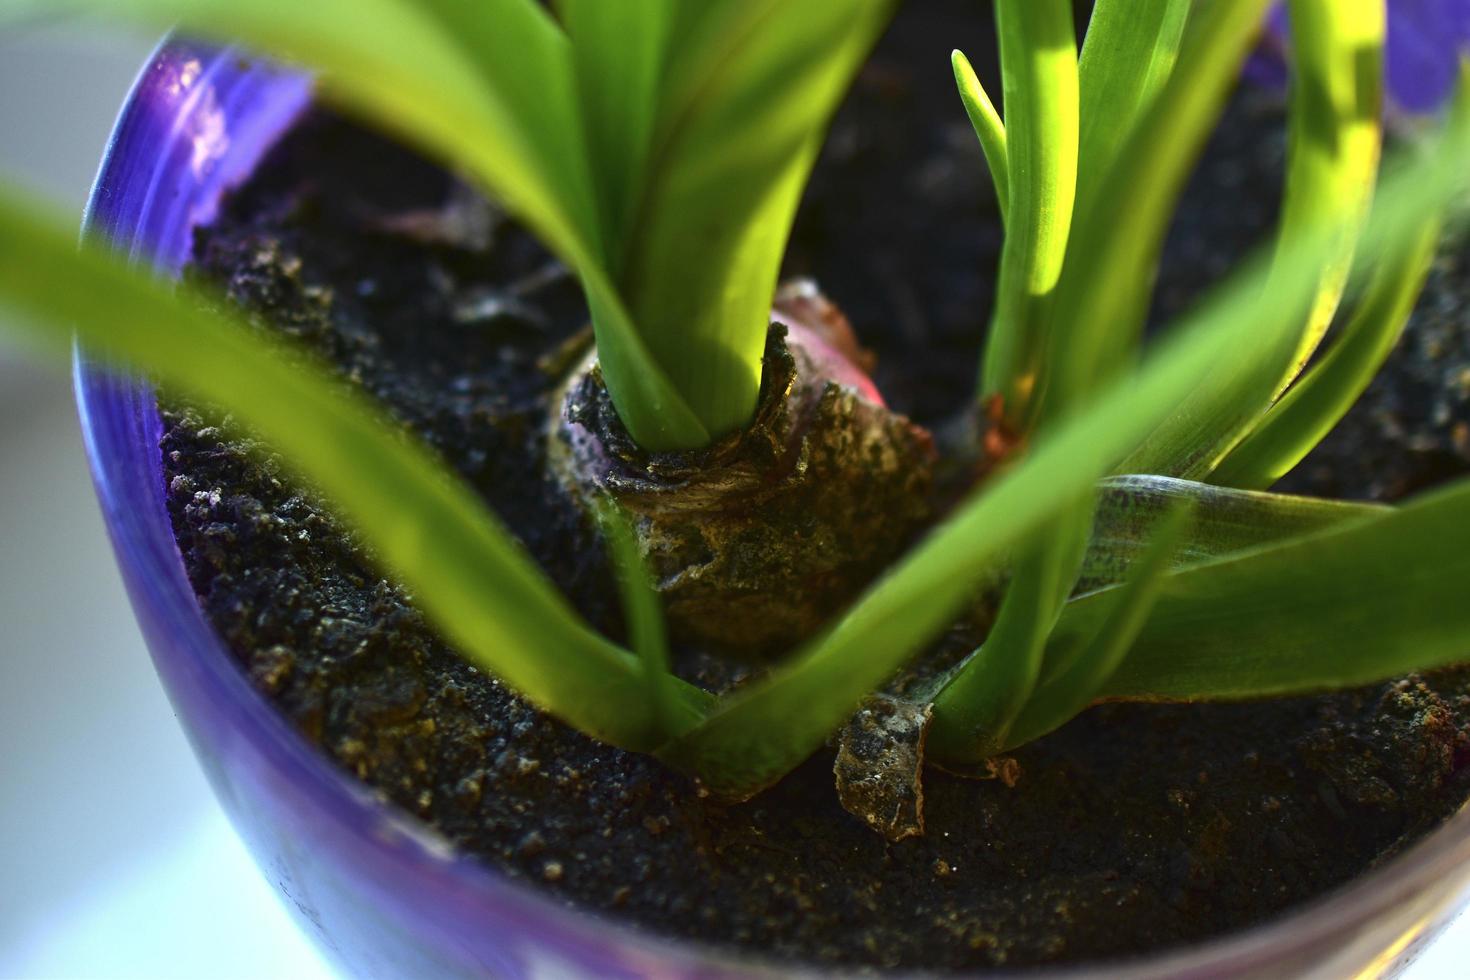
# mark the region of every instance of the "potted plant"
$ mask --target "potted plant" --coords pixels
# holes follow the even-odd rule
[[[93,246],[80,252],[22,208],[5,205],[0,294],[44,345],[74,322],[87,348],[144,363],[172,391],[226,407],[312,486],[151,391],[84,361],[78,375],[85,424],[100,489],[144,632],[221,797],[284,894],[339,960],[360,973],[629,973],[741,970],[772,957],[930,967],[1057,959],[1067,927],[996,936],[953,910],[970,902],[969,860],[1006,869],[995,822],[1031,785],[1080,775],[1043,746],[1025,747],[1099,700],[1236,699],[1361,684],[1462,657],[1463,489],[1391,509],[1263,494],[1345,411],[1387,353],[1433,256],[1448,204],[1464,191],[1462,103],[1445,131],[1380,188],[1376,55],[1385,29],[1382,4],[1293,3],[1297,76],[1282,230],[1273,251],[1136,363],[1165,230],[1189,169],[1254,39],[1264,4],[1099,4],[1079,61],[1069,7],[1055,2],[999,4],[1007,120],[1003,125],[963,57],[954,69],[998,192],[1006,231],[984,372],[973,405],[937,438],[885,406],[842,317],[811,288],[784,289],[767,316],[788,229],[823,123],[891,10],[879,4],[134,4],[142,12],[266,44],[326,69],[322,85],[495,191],[579,275],[596,333],[595,355],[566,326],[564,277],[522,228],[423,163],[327,120],[301,123],[312,87],[301,75],[176,41],[147,69],[122,123],[94,199],[91,226],[166,269],[190,265],[297,342],[288,350],[188,292],[184,304]],[[1459,818],[1360,888],[1264,933],[1154,960],[1144,970],[1247,969],[1327,962],[1357,968],[1453,891]],[[1311,707],[1347,731],[1408,711],[1427,772],[1456,772],[1457,728],[1422,684]],[[1376,745],[1320,744],[1319,755],[1351,757],[1361,780],[1288,814],[1383,807]],[[1166,745],[1192,707],[1142,725],[1126,708],[1089,712],[1083,736]],[[572,913],[514,878],[686,934],[705,934],[719,953]],[[856,866],[868,904],[826,906],[812,864]],[[1069,905],[1087,892],[1015,903],[1021,914],[1093,925],[1108,919]],[[750,905],[701,904],[709,867],[763,893]],[[1352,314],[1320,358],[1305,365],[1353,282]],[[484,506],[485,494],[540,521],[514,527],[520,545]],[[1146,903],[1160,896],[1101,884],[1092,901]],[[597,875],[606,853],[662,856]],[[1053,828],[1042,861],[1086,827]],[[415,334],[422,313],[466,332]],[[1166,804],[1187,813],[1195,790],[1170,786]],[[858,919],[841,948],[821,927]],[[504,467],[532,465],[533,478],[508,488]],[[345,387],[319,364],[332,359],[358,382]],[[395,423],[359,389],[389,394]],[[1341,943],[1344,931],[1371,926],[1364,946]]]

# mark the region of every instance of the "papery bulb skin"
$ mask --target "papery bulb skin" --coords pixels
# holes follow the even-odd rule
[[[563,487],[590,510],[600,495],[612,496],[632,520],[640,550],[661,596],[673,637],[757,660],[810,636],[860,592],[930,521],[935,450],[928,431],[888,408],[856,358],[862,357],[842,316],[816,292],[803,285],[800,297],[784,288],[768,337],[757,416],[747,428],[694,452],[651,454],[636,446],[618,421],[592,355],[581,363],[556,395],[549,435],[552,470]]]

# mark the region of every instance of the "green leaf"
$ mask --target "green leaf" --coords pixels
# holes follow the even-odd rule
[[[602,501],[598,511],[599,521],[616,569],[630,641],[641,660],[644,684],[647,694],[647,710],[661,730],[671,733],[679,729],[681,716],[677,692],[671,682],[670,653],[662,604],[651,575],[639,549],[628,516],[610,496]]]
[[[1161,476],[1131,475],[1106,478],[1099,485],[1092,537],[1077,581],[1076,595],[1086,594],[1126,582],[1137,562],[1143,561],[1169,514],[1186,508],[1191,515],[1185,536],[1171,552],[1173,568],[1184,568],[1269,545],[1348,522],[1385,514],[1388,509],[1382,505],[1350,502],[1241,490]],[[1052,645],[1045,658],[1043,685],[1052,684],[1058,675],[1072,668],[1071,659],[1085,648]]]
[[[495,0],[473,5],[460,0],[427,0],[451,34],[461,39],[493,90],[512,104],[515,116],[541,142],[541,166],[569,171],[564,183],[581,203],[587,257],[566,256],[581,274],[591,307],[603,376],[620,418],[641,446],[656,451],[698,448],[710,442],[710,431],[651,351],[622,293],[621,275],[631,207],[648,152],[661,77],[679,0],[564,0],[559,5],[572,39],[532,0]]]
[[[1122,143],[1149,108],[1172,72],[1192,5],[1191,0],[1100,0],[1093,7],[1079,60],[1080,100],[1079,197],[1086,197],[1108,172]]]
[[[1055,520],[1044,543],[1038,544],[1017,563],[996,623],[984,646],[959,667],[937,696],[930,738],[936,752],[953,759],[981,759],[998,750],[1042,673],[1049,631],[1074,585],[1080,560],[1086,551],[1091,504],[1085,497],[1073,510]],[[1104,2],[1089,30],[1093,52],[1081,111],[1093,113],[1091,173],[1102,171],[1141,111],[1149,106],[1171,63],[1187,10],[1185,4],[1149,3],[1125,16],[1113,5]],[[1100,330],[1090,311],[1065,307],[1054,321],[1050,294],[1034,294],[1028,303],[1033,349],[1026,355],[1032,362],[1015,394],[1030,396],[1029,405],[1012,407],[1040,434],[1077,405],[1100,378],[1099,364],[1118,364],[1138,339],[1128,331]],[[1006,48],[1007,24],[1000,20],[1003,66],[1015,50]],[[1091,260],[1074,258],[1062,275],[1074,275]],[[1053,259],[1060,270],[1066,240],[1065,227]],[[1068,84],[1076,88],[1081,68],[1068,63]],[[1061,381],[1029,391],[1037,375]],[[1069,139],[1076,140],[1077,119],[1068,119]],[[1004,341],[1006,326],[1002,317],[993,327]],[[1126,69],[1110,57],[1132,58]],[[1001,290],[1004,298],[1006,264],[1003,256]],[[1079,152],[1064,144],[1062,153]],[[1036,360],[1045,349],[1047,361]]]
[[[452,42],[480,78],[479,92],[472,97],[501,103],[510,129],[518,131],[530,146],[534,166],[547,175],[556,203],[570,212],[583,248],[602,265],[607,265],[607,253],[597,247],[600,219],[588,146],[584,137],[573,63],[574,53],[563,31],[539,4],[522,0],[417,0],[427,19],[436,20],[444,37]],[[447,147],[452,161],[460,154],[472,161],[500,148],[495,143],[487,147]],[[499,163],[490,163],[481,179],[502,198],[507,191],[497,185]],[[332,84],[332,64],[325,62],[327,84]],[[366,8],[359,16],[370,20],[376,13]],[[394,117],[376,120],[392,127]]]
[[[1051,291],[1063,269],[1073,191],[1078,188],[1079,166],[1094,175],[1106,172],[1117,148],[1169,73],[1189,6],[1176,0],[1155,0],[1124,10],[1106,0],[1095,9],[1081,65],[1059,57],[1062,82],[1034,76],[1019,80],[1028,95],[1061,93],[1064,100],[1080,99],[1080,105],[1065,105],[1064,133],[1041,132],[1041,152],[1059,147],[1068,171],[1065,205],[1059,213],[1043,200],[1042,215],[1059,220],[1061,231],[1046,261],[1046,289],[1027,286],[1025,337],[1018,342],[1011,330],[1020,320],[1006,323],[1007,263],[1002,259],[1001,300],[992,330],[993,343],[1028,348],[1022,356],[1027,363],[1009,394],[1012,421],[1028,420],[1038,433],[1075,406],[1084,390],[1069,379],[1095,377],[1100,344],[1078,344],[1074,338],[1079,333],[1108,336],[1091,320],[1052,321]],[[983,647],[958,668],[936,698],[930,738],[935,751],[952,758],[983,758],[999,748],[1043,672],[1047,636],[1073,586],[1087,543],[1092,504],[1085,496],[1069,513],[1056,519],[1046,539],[1017,563],[995,625]],[[1002,64],[1042,45],[1038,29],[1018,32],[1001,17]],[[1055,12],[1050,32],[1067,38],[1057,46],[1071,51],[1069,16]],[[1034,389],[1038,375],[1067,379],[1065,384]],[[1121,355],[1109,351],[1103,363],[1118,363]],[[1125,343],[1136,340],[1125,331],[1114,335]],[[1044,12],[1041,6],[1027,6],[1033,17]],[[1019,101],[1008,87],[1007,107]],[[1008,248],[1017,229],[1008,226]]]
[[[260,436],[344,516],[413,595],[414,600],[467,658],[569,723],[615,745],[645,750],[699,718],[710,699],[702,692],[674,680],[680,714],[674,729],[661,729],[647,712],[642,672],[636,659],[589,628],[528,558],[470,488],[450,474],[433,454],[306,355],[202,307],[187,291],[181,299],[95,245],[78,249],[71,231],[0,192],[0,309],[9,314],[0,321],[31,345],[62,360],[69,352],[73,329],[87,349],[147,367],[170,391],[223,407]]]
[[[993,183],[1002,220],[1006,221],[1009,205],[1009,162],[1005,128],[998,113],[965,55],[956,49],[951,55],[951,62],[958,90],[965,110],[980,143]]]
[[[597,162],[594,178],[598,185],[606,252],[615,275],[621,275],[626,242],[630,239],[632,212],[641,194],[641,184],[661,106],[661,92],[682,0],[558,0],[556,6],[570,39],[584,128],[591,158]]]
[[[1293,0],[1295,66],[1291,112],[1289,166],[1283,216],[1277,241],[1279,253],[1292,253],[1295,244],[1307,238],[1333,237],[1335,243],[1312,276],[1318,288],[1291,307],[1274,301],[1276,283],[1267,283],[1260,313],[1278,326],[1253,356],[1235,358],[1188,399],[1177,416],[1126,463],[1129,470],[1203,478],[1261,419],[1319,342],[1339,302],[1351,266],[1356,238],[1371,199],[1380,146],[1381,54],[1384,14],[1382,0]],[[1301,275],[1295,267],[1279,275]]]
[[[659,115],[629,230],[620,281],[630,309],[650,350],[709,432],[716,436],[745,426],[753,413],[759,392],[760,368],[777,276],[799,199],[830,117],[895,6],[894,0],[834,0],[822,3],[793,3],[788,0],[684,0],[664,81]]]
[[[1047,640],[1068,595],[1094,592],[1135,578],[1138,566],[1150,563],[1153,548],[1174,513],[1189,512],[1191,517],[1168,549],[1169,567],[1186,567],[1358,519],[1387,513],[1382,506],[1237,490],[1165,477],[1137,475],[1109,478],[1100,482],[1090,524],[1092,530],[1078,574],[1075,550],[1075,534],[1089,526],[1085,512],[1054,519],[1049,530],[1050,567],[1033,557],[1019,562],[997,620],[983,647],[965,662],[935,698],[929,748],[939,758],[954,764],[972,764],[1026,740],[1016,729],[1032,729],[1044,719],[1064,721],[1059,704],[1086,704],[1103,677],[1126,649],[1122,631],[1068,647]],[[1107,619],[1119,630],[1132,629],[1139,615],[1130,604]],[[1128,602],[1145,602],[1152,586],[1140,583]],[[1080,693],[1074,687],[1078,683],[1094,684]],[[1087,657],[1095,669],[1077,663]],[[1018,595],[1020,616],[1012,607]]]
[[[1238,489],[1154,475],[1113,476],[1100,482],[1090,546],[1078,581],[1079,592],[1090,592],[1120,583],[1127,577],[1128,569],[1142,557],[1165,515],[1185,505],[1192,514],[1187,533],[1174,553],[1175,567],[1187,567],[1388,511],[1383,505],[1288,495]]]
[[[1085,498],[1055,519],[1044,540],[1018,561],[994,626],[982,646],[957,669],[935,697],[928,744],[937,757],[955,761],[970,761],[984,759],[1002,749],[1012,724],[1028,702],[1042,676],[1048,638],[1077,577],[1079,563],[1086,546],[1092,500]]]
[[[1061,96],[1067,116],[1061,121],[1062,136],[1051,130],[1031,134],[1040,140],[1039,152],[1061,153],[1069,182],[1061,210],[1042,199],[1041,216],[1059,221],[1059,234],[1045,262],[1045,288],[1027,282],[1025,300],[1009,305],[1006,300],[1017,295],[1007,277],[1014,270],[1003,255],[999,303],[987,357],[986,382],[992,382],[990,357],[1007,358],[1007,349],[1022,351],[1023,366],[1002,398],[1013,424],[1030,424],[1038,433],[1076,406],[1088,389],[1078,379],[1096,383],[1098,364],[1117,364],[1137,339],[1127,331],[1102,331],[1086,310],[1064,309],[1065,319],[1053,320],[1052,291],[1063,268],[1073,193],[1081,176],[1105,174],[1118,148],[1170,72],[1189,6],[1176,0],[1153,0],[1124,9],[1106,0],[1095,8],[1081,65],[1074,64],[1067,11],[1054,12],[1052,26],[1021,31],[1006,22],[1006,5],[1001,5],[1002,66],[1044,45],[1039,31],[1048,30],[1071,55],[1059,59],[1060,80],[1031,75],[1006,90],[1007,107],[1018,104],[1016,86],[1026,95]],[[1017,563],[996,623],[984,646],[959,667],[937,696],[930,738],[935,751],[952,758],[984,758],[999,748],[1042,674],[1048,633],[1075,583],[1079,562],[1086,551],[1091,502],[1085,498],[1068,514],[1057,519],[1047,538]],[[1062,383],[1037,387],[1037,377],[1056,377]],[[1026,229],[1008,224],[1007,249],[1013,245],[1011,236]],[[1026,6],[1032,17],[1044,15],[1044,6]],[[1079,343],[1078,335],[1091,335],[1097,342]],[[1105,350],[1108,339],[1115,339],[1116,350]],[[1079,260],[1074,258],[1071,273],[1076,276]]]
[[[1130,568],[1125,583],[1109,591],[1094,632],[1076,638],[1075,650],[1065,657],[1054,658],[1066,661],[1066,668],[1041,686],[996,747],[1003,752],[1042,736],[1065,723],[1088,706],[1104,683],[1114,674],[1147,622],[1190,521],[1191,503],[1177,500],[1151,531],[1151,539]],[[965,764],[977,761],[973,756],[957,760]]]
[[[1296,378],[1328,329],[1346,286],[1358,233],[1369,212],[1382,145],[1383,55],[1386,27],[1385,4],[1380,0],[1290,0],[1288,6],[1292,27],[1293,76],[1289,122],[1288,170],[1280,233],[1283,243],[1316,227],[1336,227],[1340,246],[1325,264],[1295,350],[1272,394],[1275,398]]]
[[[1433,221],[1427,223],[1414,247],[1392,261],[1381,262],[1352,317],[1332,346],[1274,406],[1254,429],[1211,474],[1211,479],[1221,484],[1248,487],[1267,487],[1292,470],[1335,426],[1364,392],[1394,347],[1416,303],[1433,262],[1439,239],[1440,223]]]
[[[1002,563],[1105,475],[1223,363],[1271,336],[1275,325],[1259,315],[1261,289],[1269,272],[1259,258],[1234,275],[1176,329],[1140,369],[1115,381],[1083,412],[1041,437],[1027,460],[1005,472],[963,505],[879,581],[827,631],[762,680],[724,698],[707,719],[656,753],[669,764],[700,776],[712,790],[736,797],[769,785],[815,750],[849,715],[859,702],[950,623]],[[1433,156],[1406,169],[1385,186],[1361,247],[1370,254],[1396,256],[1411,246],[1421,225],[1470,186],[1470,176],[1459,162],[1470,152],[1470,130],[1458,128]],[[1298,243],[1276,261],[1297,276],[1278,271],[1280,303],[1298,303],[1316,291],[1315,272],[1335,243],[1325,236]]]
[[[594,312],[605,379],[622,419],[639,443],[651,449],[686,448],[707,444],[709,435],[635,330],[607,264],[575,90],[575,74],[565,37],[534,0],[488,0],[473,9],[455,0],[432,0],[418,4],[393,0],[0,0],[0,25],[31,17],[88,14],[169,27],[177,23],[200,35],[248,45],[317,70],[326,97],[428,151],[462,171],[528,223],[549,247],[578,271]]]
[[[1356,685],[1465,660],[1470,652],[1470,603],[1465,602],[1465,582],[1470,579],[1470,548],[1464,529],[1470,525],[1470,482],[1424,496],[1387,515],[1319,533],[1268,549],[1169,575],[1152,613],[1122,665],[1099,692],[1100,698],[1222,700],[1301,693]],[[1104,603],[1101,594],[1076,603],[1064,613],[1056,634],[1057,642],[1074,642],[1095,632]]]
[[[1380,258],[1367,288],[1353,316],[1333,345],[1273,407],[1211,476],[1214,480],[1248,486],[1268,484],[1292,469],[1341,418],[1367,386],[1391,350],[1416,301],[1431,266],[1444,216],[1438,213],[1419,228],[1417,241],[1400,255]],[[1455,141],[1470,132],[1470,68],[1463,63],[1458,88],[1444,132],[1438,139]]]
[[[1269,0],[1217,0],[1193,13],[1174,69],[1115,152],[1113,164],[1084,199],[1070,240],[1066,264],[1052,313],[1053,324],[1039,382],[1049,418],[1063,417],[1084,405],[1091,394],[1125,367],[1138,349],[1161,250],[1177,199],[1256,37]],[[1127,472],[1159,472],[1159,467],[1128,465]]]
[[[1047,346],[1046,317],[1061,271],[1071,225],[1077,172],[1079,94],[1077,56],[1070,0],[996,0],[996,22],[1000,45],[1009,188],[1005,237],[996,289],[996,300],[980,378],[982,397],[1000,395],[1005,416],[1020,430],[1029,421],[1041,359]]]

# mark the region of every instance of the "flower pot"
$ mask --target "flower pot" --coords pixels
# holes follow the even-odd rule
[[[181,561],[167,511],[158,443],[161,425],[153,393],[139,381],[108,372],[80,350],[74,375],[81,419],[96,486],[124,578],[160,677],[219,798],[246,843],[299,922],[337,964],[351,974],[396,976],[723,976],[757,972],[762,968],[665,940],[565,907],[461,854],[415,818],[394,809],[308,744],[250,683],[201,613]],[[85,226],[165,273],[176,273],[189,255],[192,228],[211,220],[223,192],[240,181],[310,102],[309,80],[234,52],[173,39],[148,64],[123,110],[91,198]],[[1387,972],[1407,961],[1451,917],[1470,878],[1470,814],[1462,811],[1436,832],[1351,885],[1308,907],[1250,931],[1149,959],[1097,967],[1090,976],[1342,975]]]

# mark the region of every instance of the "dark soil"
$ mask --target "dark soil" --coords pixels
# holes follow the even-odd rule
[[[567,901],[656,931],[779,959],[934,968],[1074,962],[1172,946],[1253,924],[1348,880],[1434,827],[1466,798],[1470,684],[1461,672],[1414,678],[1338,695],[1229,706],[1106,705],[1014,755],[1002,780],[968,781],[936,772],[926,774],[927,836],[890,846],[839,807],[826,752],[747,805],[716,807],[650,759],[604,747],[552,721],[458,659],[311,496],[280,479],[278,462],[192,410],[171,410],[163,447],[172,516],[189,573],[207,613],[258,687],[334,760],[489,864]],[[225,286],[233,300],[327,356],[438,449],[484,495],[594,623],[619,633],[616,599],[595,537],[545,479],[539,440],[557,347],[584,324],[576,286],[527,236],[427,164],[325,114],[303,123],[197,241],[195,275]],[[895,406],[932,425],[959,408],[971,383],[1000,236],[981,161],[951,88],[947,54],[957,43],[983,52],[986,28],[969,0],[909,4],[843,111],[803,211],[790,271],[816,275],[881,358],[877,378]],[[1443,260],[1400,353],[1355,414],[1291,480],[1294,489],[1384,499],[1469,469],[1470,269],[1461,255]],[[1269,227],[1283,155],[1278,112],[1265,98],[1238,98],[1182,213],[1160,288],[1161,315],[1182,305]]]

